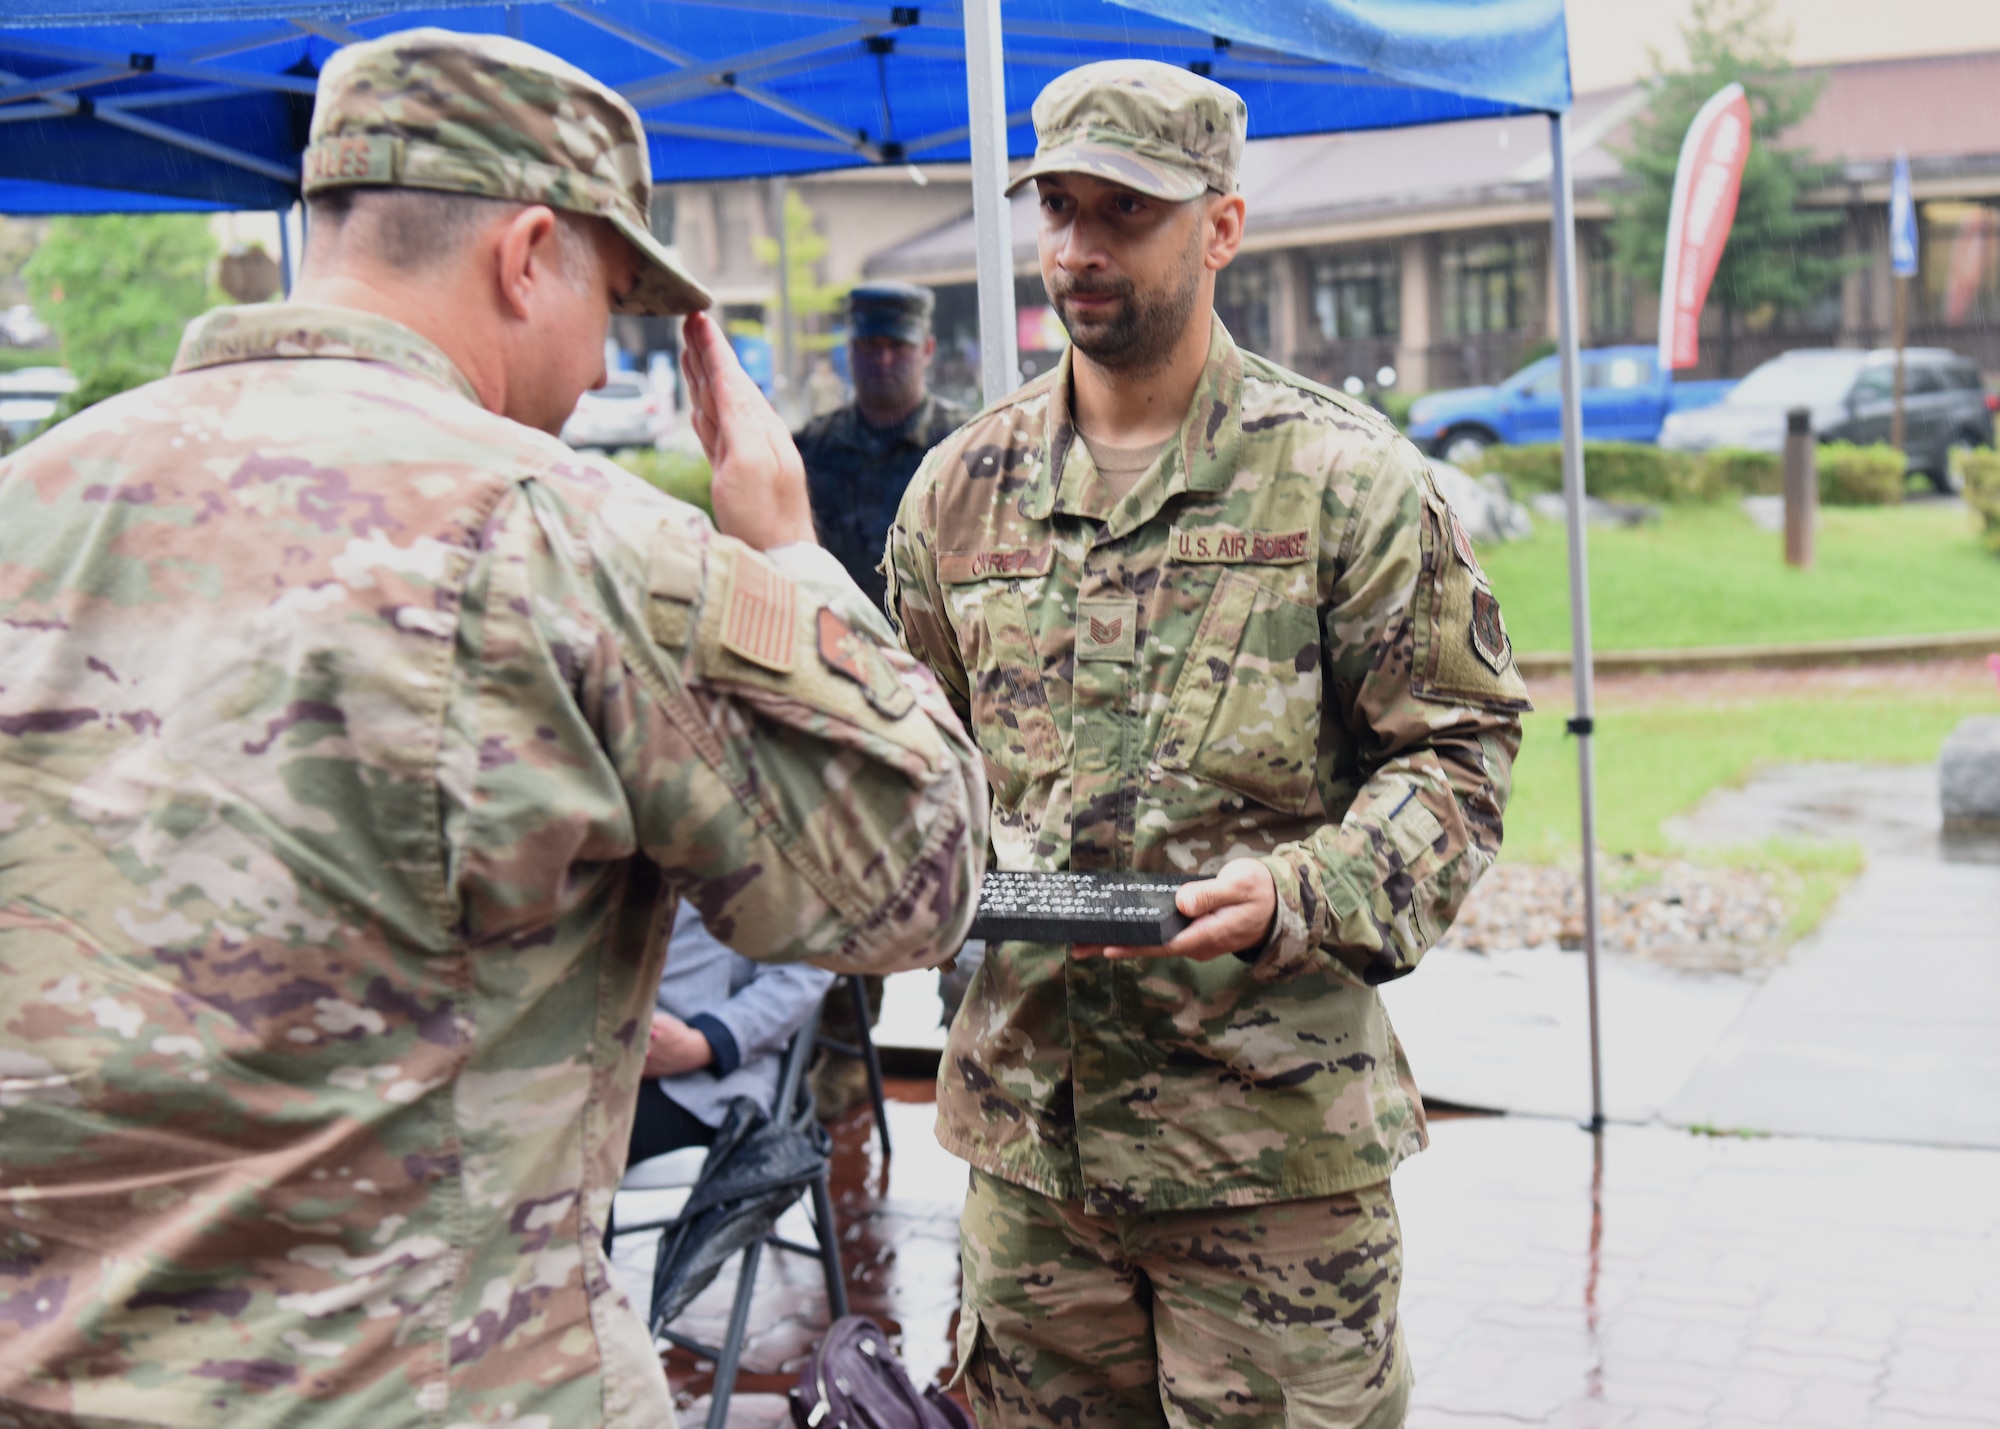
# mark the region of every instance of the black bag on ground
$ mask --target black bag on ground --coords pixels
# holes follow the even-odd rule
[[[789,1392],[791,1418],[796,1429],[976,1429],[972,1420],[961,1407],[932,1385],[919,1392],[890,1348],[882,1330],[868,1317],[849,1315],[835,1322],[802,1369],[799,1384]]]
[[[825,1166],[831,1140],[816,1120],[809,1096],[789,1124],[772,1121],[755,1101],[740,1097],[734,1100],[712,1143],[701,1172],[673,1228],[662,1237],[656,1257],[650,1320],[656,1334],[709,1285],[732,1254],[769,1234],[777,1221]]]

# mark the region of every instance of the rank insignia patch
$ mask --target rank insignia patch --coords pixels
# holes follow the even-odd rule
[[[1473,588],[1470,628],[1471,643],[1479,657],[1497,674],[1503,672],[1511,662],[1511,652],[1499,605],[1491,591],[1480,585]]]
[[[899,679],[879,650],[860,636],[832,609],[823,607],[818,613],[817,642],[821,659],[830,670],[858,685],[869,705],[886,718],[901,719],[915,706],[915,696]]]

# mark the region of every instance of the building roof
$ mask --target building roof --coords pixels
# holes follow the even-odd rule
[[[1549,201],[1549,125],[1539,117],[1512,117],[1413,128],[1263,140],[1247,145],[1240,180],[1249,213],[1245,251],[1546,220]],[[1841,167],[1848,200],[1886,199],[1889,168],[1898,147],[1909,153],[1917,197],[2000,192],[2000,51],[1830,66],[1814,113],[1781,138]],[[1576,97],[1570,143],[1581,217],[1608,215],[1607,191],[1622,173],[1614,152],[1646,100],[1643,88],[1628,86]],[[970,214],[872,256],[864,272],[936,282],[969,281],[976,276],[973,223]],[[1035,269],[1035,196],[1028,190],[1012,201],[1013,244],[1018,269]]]

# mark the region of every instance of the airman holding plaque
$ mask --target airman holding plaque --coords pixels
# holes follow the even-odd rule
[[[1039,152],[1015,182],[1038,188],[1042,277],[1073,344],[1053,371],[971,421],[930,454],[905,496],[889,545],[890,608],[912,653],[933,668],[981,745],[990,782],[997,870],[1201,875],[1175,895],[1188,925],[1160,947],[999,943],[971,985],[939,1071],[939,1138],[975,1168],[962,1230],[964,1293],[959,1359],[982,1425],[1400,1425],[1412,1380],[1397,1314],[1402,1257],[1389,1173],[1427,1141],[1420,1099],[1375,988],[1412,970],[1497,854],[1526,697],[1491,588],[1419,454],[1379,413],[1240,350],[1212,313],[1215,276],[1237,254],[1246,214],[1235,184],[1248,116],[1238,95],[1185,69],[1124,60],[1083,67],[1051,83],[1033,107]]]

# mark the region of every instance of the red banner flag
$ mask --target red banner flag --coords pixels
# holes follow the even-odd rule
[[[1660,308],[1659,359],[1663,371],[1692,367],[1698,362],[1698,323],[1733,222],[1743,167],[1749,150],[1751,116],[1745,92],[1733,82],[1711,96],[1692,121],[1680,152],[1667,235]]]

